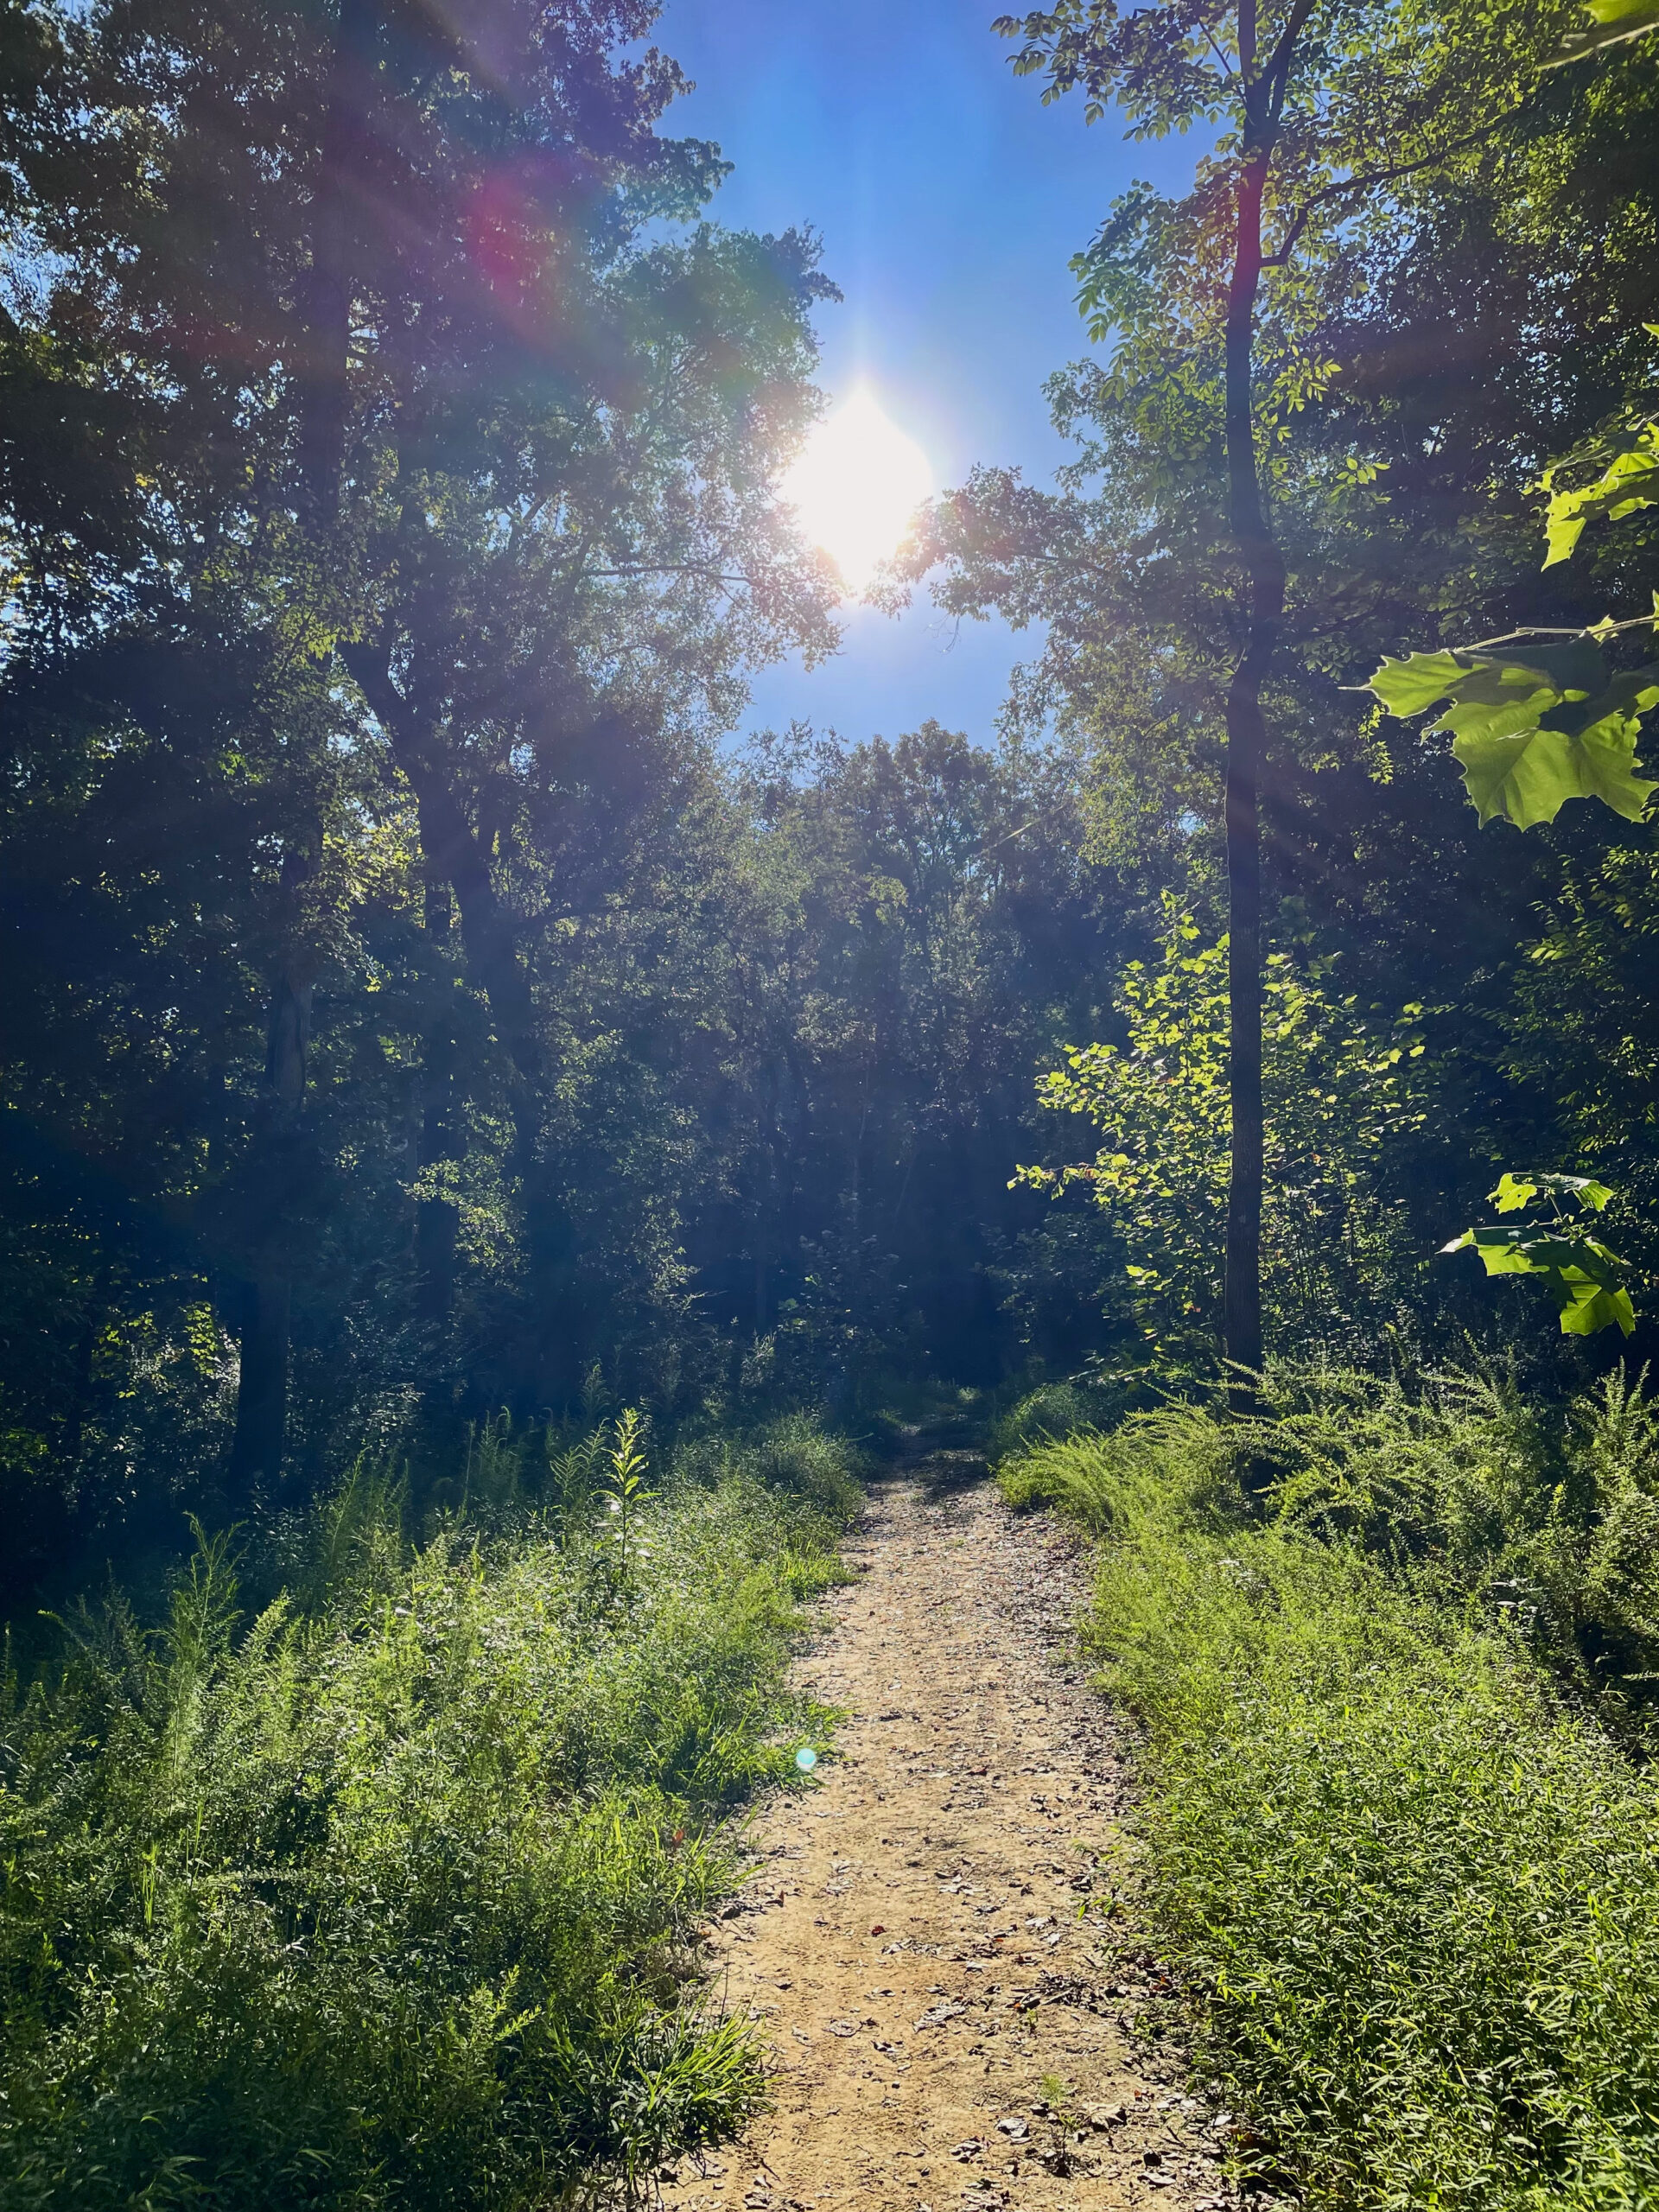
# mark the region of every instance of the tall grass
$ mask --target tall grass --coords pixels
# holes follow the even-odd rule
[[[1621,1750],[1603,1719],[1637,1739],[1640,1685],[1618,1679],[1652,1658],[1643,1555],[1631,1538],[1659,1484],[1649,1413],[1621,1381],[1553,1428],[1491,1382],[1453,1377],[1416,1402],[1369,1378],[1307,1372],[1280,1376],[1268,1415],[1246,1435],[1192,1408],[1135,1418],[1115,1432],[1036,1444],[1006,1464],[1003,1484],[1015,1500],[1055,1499],[1103,1537],[1090,1636],[1109,1689],[1145,1724],[1147,1793],[1141,1816],[1151,1897],[1166,1948],[1193,1993],[1198,2056],[1226,2100],[1249,2114],[1265,2159],[1299,2176],[1315,2202],[1371,2206],[1637,2208],[1659,2201],[1659,1801],[1650,1771]],[[1265,1511],[1244,1497],[1236,1471],[1243,1459],[1278,1470]],[[1616,1587],[1607,1561],[1633,1554],[1638,1572]]]
[[[728,1811],[759,1784],[794,1773],[791,1751],[825,1720],[785,1688],[785,1666],[802,1598],[836,1575],[836,1513],[734,1453],[706,1484],[682,1473],[650,1497],[636,1479],[619,1548],[614,1441],[565,1440],[543,1484],[550,1510],[514,1509],[512,1447],[497,1433],[493,1465],[468,1471],[493,1533],[456,1521],[411,1546],[396,1485],[361,1480],[323,1512],[277,1530],[251,1579],[286,1586],[249,1617],[227,1541],[205,1540],[160,1626],[145,1630],[118,1599],[73,1619],[60,1664],[28,1686],[7,1682],[0,1756],[0,2196],[9,2208],[514,2207],[580,2202],[603,2188],[638,2196],[660,2163],[733,2133],[765,2095],[747,2027],[719,2016],[697,1987],[696,1925],[734,1876]],[[851,1478],[848,1449],[821,1439],[821,1456]]]

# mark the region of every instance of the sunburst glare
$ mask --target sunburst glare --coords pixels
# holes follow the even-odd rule
[[[862,591],[880,563],[898,549],[918,508],[933,489],[931,467],[920,448],[893,425],[868,390],[861,389],[812,430],[798,459],[783,480],[782,498],[795,509],[804,534],[833,560],[844,587],[851,593]]]

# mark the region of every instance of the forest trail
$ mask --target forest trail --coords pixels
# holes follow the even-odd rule
[[[818,1789],[773,1801],[753,1832],[759,1870],[715,1936],[715,1986],[764,2023],[772,2054],[775,2108],[741,2146],[683,2165],[664,2201],[700,2212],[790,2212],[790,2208],[901,2207],[912,2212],[997,2212],[1003,2207],[1086,2212],[1154,2203],[1199,2212],[1237,2202],[1217,2171],[1217,2119],[1185,2093],[1177,2055],[1163,2060],[1127,2031],[1131,2014],[1157,2000],[1150,1967],[1126,1960],[1104,1920],[1077,1910],[1095,1891],[1096,1855],[1111,1846],[1123,1775],[1112,1718],[1057,1637],[1085,1598],[1085,1567],[1064,1530],[1008,1511],[969,1453],[938,1453],[875,1486],[848,1551],[857,1578],[829,1600],[824,1630],[799,1663],[804,1684],[849,1714]],[[1057,2080],[1071,2094],[1064,2125],[1050,2109]]]

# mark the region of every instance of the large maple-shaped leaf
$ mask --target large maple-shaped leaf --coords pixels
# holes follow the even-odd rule
[[[1560,645],[1530,645],[1512,651],[1441,652],[1385,660],[1370,679],[1371,690],[1392,714],[1403,717],[1442,704],[1432,731],[1447,734],[1482,823],[1502,817],[1523,829],[1554,820],[1562,804],[1574,798],[1598,798],[1627,819],[1641,818],[1657,785],[1635,774],[1641,714],[1659,702],[1659,664],[1615,674],[1596,642],[1586,637]]]
[[[1540,1276],[1556,1304],[1560,1330],[1566,1334],[1591,1335],[1605,1326],[1616,1325],[1628,1337],[1635,1329],[1632,1300],[1618,1279],[1623,1263],[1599,1238],[1564,1235],[1549,1227],[1471,1228],[1441,1249],[1446,1255],[1469,1248],[1475,1250],[1489,1276],[1516,1274]]]
[[[1634,39],[1659,28],[1659,0],[1588,0],[1584,12],[1591,20],[1585,27],[1568,31],[1547,67],[1559,67],[1605,48]]]
[[[1597,460],[1611,452],[1603,473],[1592,482],[1575,490],[1555,490],[1556,469],[1547,471],[1541,483],[1552,493],[1547,516],[1548,549],[1545,569],[1570,557],[1587,522],[1600,518],[1617,520],[1647,505],[1659,505],[1659,424],[1649,420],[1629,425],[1615,437],[1590,448]]]

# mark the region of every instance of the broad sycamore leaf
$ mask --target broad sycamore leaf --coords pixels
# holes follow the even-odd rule
[[[1650,422],[1635,426],[1597,481],[1574,491],[1554,491],[1554,469],[1547,472],[1542,484],[1553,492],[1546,518],[1548,550],[1543,567],[1548,568],[1570,557],[1586,524],[1592,519],[1618,520],[1644,506],[1659,504],[1659,426]]]
[[[1370,680],[1370,687],[1389,712],[1401,720],[1426,709],[1447,694],[1468,674],[1471,664],[1450,651],[1427,653],[1415,652],[1402,660],[1386,658]]]
[[[1611,1187],[1588,1178],[1559,1173],[1534,1172],[1516,1175],[1505,1170],[1497,1188],[1488,1194],[1501,1212],[1517,1211],[1541,1192],[1554,1197],[1570,1198],[1595,1211],[1604,1211],[1615,1194]]]
[[[1588,0],[1584,12],[1592,19],[1587,26],[1569,31],[1547,67],[1558,67],[1604,48],[1636,38],[1659,27],[1659,0]]]
[[[1633,1306],[1627,1292],[1621,1288],[1611,1290],[1597,1283],[1573,1284],[1573,1300],[1560,1311],[1560,1325],[1562,1334],[1592,1335],[1604,1326],[1617,1325],[1627,1338],[1634,1332],[1635,1319]]]
[[[1622,716],[1616,729],[1599,725],[1575,736],[1545,728],[1503,738],[1470,738],[1455,741],[1452,750],[1464,771],[1465,784],[1482,824],[1503,817],[1522,830],[1554,821],[1562,805],[1573,798],[1599,798],[1624,819],[1640,820],[1658,784],[1634,775],[1634,750],[1639,726]]]
[[[1659,664],[1614,674],[1599,645],[1585,637],[1560,645],[1529,644],[1524,652],[1441,652],[1385,661],[1370,679],[1373,692],[1396,715],[1415,713],[1444,701],[1443,712],[1430,729],[1448,734],[1481,823],[1504,818],[1522,830],[1554,820],[1562,804],[1574,798],[1598,798],[1626,819],[1639,819],[1658,785],[1635,775],[1640,714],[1659,702]]]
[[[1488,1195],[1501,1214],[1518,1211],[1529,1205],[1538,1191],[1538,1184],[1529,1178],[1518,1179],[1509,1171],[1504,1171],[1497,1187]]]
[[[1596,1236],[1573,1234],[1560,1224],[1560,1201],[1566,1198],[1599,1213],[1614,1196],[1609,1187],[1588,1178],[1549,1173],[1518,1174],[1505,1170],[1491,1196],[1501,1211],[1518,1211],[1541,1194],[1556,1202],[1557,1224],[1471,1228],[1440,1249],[1445,1255],[1473,1248],[1488,1275],[1534,1275],[1541,1277],[1556,1306],[1561,1332],[1587,1336],[1607,1325],[1618,1325],[1627,1337],[1634,1332],[1635,1316],[1630,1297],[1618,1278],[1625,1263]]]
[[[1465,1242],[1475,1249],[1488,1275],[1548,1273],[1549,1268],[1535,1259],[1529,1249],[1529,1231],[1523,1228],[1510,1230],[1472,1230],[1465,1233]]]

